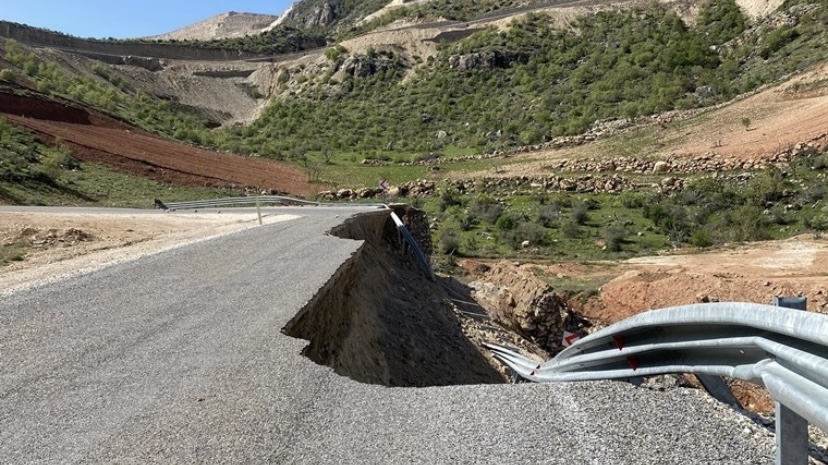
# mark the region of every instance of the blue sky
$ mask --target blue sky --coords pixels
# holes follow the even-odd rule
[[[3,0],[0,9],[0,19],[53,30],[84,38],[90,37],[99,38],[111,37],[126,38],[149,36],[169,32],[227,11],[247,12],[278,15],[288,8],[293,0],[85,0]]]

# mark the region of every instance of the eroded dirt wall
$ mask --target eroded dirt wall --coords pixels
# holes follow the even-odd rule
[[[318,363],[330,366],[339,374],[361,382],[391,386],[432,386],[505,382],[504,378],[489,363],[477,347],[465,337],[442,286],[426,278],[415,262],[399,245],[396,230],[387,211],[353,218],[331,231],[331,235],[345,239],[363,241],[362,245],[316,296],[283,330],[287,335],[310,340],[303,354]]]

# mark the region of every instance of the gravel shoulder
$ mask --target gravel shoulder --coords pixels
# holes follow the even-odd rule
[[[65,209],[48,211],[33,208],[19,211],[0,210],[0,245],[29,237],[25,258],[0,268],[0,295],[90,272],[114,264],[258,226],[256,214],[248,213],[164,213],[160,212],[96,213],[90,209],[82,210]],[[263,222],[269,224],[295,219],[296,214],[265,215]]]

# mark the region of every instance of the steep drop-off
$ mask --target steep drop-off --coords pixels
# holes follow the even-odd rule
[[[317,363],[332,367],[337,373],[361,382],[391,386],[419,387],[504,382],[503,378],[473,343],[466,338],[443,286],[426,278],[411,257],[401,248],[395,227],[387,211],[351,218],[329,233],[340,238],[363,241],[362,246],[282,331],[289,336],[310,340],[303,354]]]

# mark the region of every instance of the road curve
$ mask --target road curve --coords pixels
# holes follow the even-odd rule
[[[302,217],[183,247],[35,289],[14,293],[0,301],[0,463],[595,463],[771,463],[773,437],[747,424],[739,415],[689,390],[654,392],[619,383],[464,386],[416,389],[363,385],[341,377],[299,355],[306,342],[283,335],[280,330],[361,244],[323,234],[359,209],[301,209]]]

